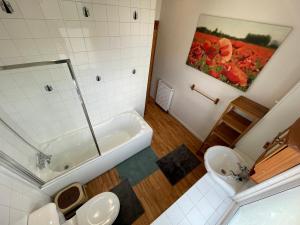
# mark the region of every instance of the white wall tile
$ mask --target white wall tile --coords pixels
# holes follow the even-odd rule
[[[181,221],[178,225],[191,225],[191,224],[186,217],[185,219]]]
[[[205,218],[207,220],[209,219],[212,214],[213,214],[215,210],[214,209],[211,205],[209,201],[210,200],[206,200],[208,199],[204,197],[196,204],[196,206],[201,213]]]
[[[219,185],[211,180],[210,176],[211,175],[207,174],[198,181],[182,196],[168,209],[156,220],[151,224],[160,224],[160,218],[168,218],[171,224],[194,225],[215,225],[230,205],[232,201],[228,196],[228,193],[226,196],[220,197],[219,190],[217,191],[216,185]],[[202,191],[200,193],[199,187]]]
[[[131,0],[131,7],[139,8],[140,6],[140,0]]]
[[[120,37],[110,37],[109,40],[109,47],[110,49],[114,49],[118,48],[117,49],[121,47],[121,42]]]
[[[85,45],[84,40],[83,38],[70,38],[70,43],[72,48],[74,52],[78,52],[85,51],[86,49]]]
[[[119,7],[119,16],[120,22],[130,22],[131,20],[131,11],[130,7]]]
[[[189,198],[192,200],[194,204],[197,204],[199,200],[200,200],[204,197],[203,196],[197,187],[195,185],[193,186],[189,189],[188,194]]]
[[[172,224],[177,224],[183,220],[185,216],[181,210],[177,205],[178,204],[174,204],[166,210],[166,214],[169,219],[169,220],[171,223]]]
[[[185,194],[179,198],[176,202],[179,207],[183,212],[184,213],[187,215],[192,208],[194,207],[194,203],[190,198],[188,195],[189,194]]]
[[[107,21],[107,6],[105,5],[97,4],[93,4],[94,19],[97,21]]]
[[[157,0],[150,0],[150,7],[151,9],[155,9],[156,8]]]
[[[0,21],[0,39],[8,39],[9,37],[9,36],[2,23]]]
[[[21,0],[15,0],[19,7],[22,13],[25,18],[38,19],[42,19],[44,18],[42,12],[41,7],[40,9],[39,1],[35,0],[25,0],[27,1]]]
[[[196,209],[198,208],[194,208],[188,213],[187,218],[191,225],[204,225],[206,221],[202,214]]]
[[[95,21],[81,21],[80,23],[83,36],[84,37],[91,37],[96,36],[96,25]]]
[[[4,206],[0,205],[0,211],[1,225],[9,225],[9,207]]]
[[[142,34],[141,30],[141,26],[140,23],[131,23],[131,35],[138,35]]]
[[[43,14],[46,19],[61,19],[62,17],[60,10],[59,5],[57,0],[42,0],[40,1],[39,1]]]
[[[131,34],[131,23],[120,23],[120,35],[122,35],[127,36]]]
[[[108,25],[108,34],[111,36],[116,36],[120,35],[120,24],[117,22],[109,22]]]
[[[1,224],[14,225],[26,225],[28,213],[36,209],[49,202],[50,200],[49,196],[43,193],[37,188],[28,183],[10,172],[6,169],[0,166],[0,197],[0,218]],[[4,203],[5,205],[1,204]]]
[[[27,56],[38,55],[40,54],[38,50],[37,46],[34,40],[32,39],[17,39],[19,40],[15,40],[14,42],[16,46],[19,50],[22,56]]]
[[[109,23],[105,22],[96,21],[95,26],[96,24],[96,29],[95,33],[97,33],[94,35],[99,36],[107,36],[108,34],[108,24]]]
[[[83,37],[83,35],[81,27],[80,21],[65,21],[65,23],[67,31],[68,37]]]
[[[27,213],[24,212],[24,211],[13,209],[15,208],[11,208],[10,211],[10,224],[13,225],[27,225],[27,221],[28,217]]]
[[[131,1],[129,0],[119,0],[119,5],[121,6],[125,6],[130,7],[131,5]]]
[[[140,0],[140,8],[145,8],[149,9],[151,7],[150,3],[151,5],[151,0]]]
[[[47,24],[48,30],[50,37],[67,37],[67,31],[65,25],[65,23],[61,20],[46,20]]]
[[[109,39],[108,37],[94,37],[90,38],[85,38],[85,43],[87,51],[92,51],[103,50],[108,49],[110,44]]]
[[[30,32],[25,21],[20,19],[10,19],[8,20],[4,20],[2,21],[11,38],[17,38],[15,39],[22,38],[30,38],[31,36]]]
[[[0,49],[1,49],[0,53],[0,57],[5,58],[15,57],[20,55],[16,47],[15,48],[15,44],[10,40],[0,40]]]
[[[72,51],[72,50],[69,40],[66,38],[55,38],[53,39],[55,44],[57,53],[63,53],[67,54]]]
[[[54,40],[50,38],[44,38],[42,39],[37,39],[35,40],[37,44],[39,50],[41,54],[52,54],[56,53],[56,46]]]
[[[69,20],[75,19],[79,19],[76,3],[77,2],[69,1],[60,1],[60,6],[62,15],[64,19],[71,19]]]
[[[216,209],[219,207],[223,200],[213,189],[209,191],[205,196],[206,199],[207,197],[207,201],[208,199],[210,203],[213,208]]]
[[[8,186],[1,185],[0,186],[0,205],[5,206],[10,206],[11,191],[12,190],[7,187]]]
[[[48,28],[46,22],[43,20],[27,20],[27,22],[29,29],[31,33],[34,38],[45,38],[49,37]]]
[[[107,21],[119,21],[119,8],[118,6],[114,6],[110,5],[108,6],[107,7]]]

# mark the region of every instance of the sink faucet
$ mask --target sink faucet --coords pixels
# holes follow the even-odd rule
[[[37,161],[36,166],[40,169],[46,168],[45,167],[47,162],[48,165],[51,161],[52,155],[48,155],[41,152],[38,152],[36,156],[37,156]]]
[[[249,168],[248,170],[247,166],[243,166],[239,163],[237,163],[240,170],[240,172],[238,173],[236,173],[232,170],[230,170],[231,176],[237,181],[241,182],[247,180],[248,180],[249,176]]]

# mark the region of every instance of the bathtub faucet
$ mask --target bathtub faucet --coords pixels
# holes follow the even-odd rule
[[[37,155],[37,161],[36,166],[40,169],[46,168],[45,167],[47,162],[48,165],[49,164],[50,164],[52,156],[53,155],[48,155],[41,152],[38,152]]]
[[[237,163],[240,170],[240,173],[236,173],[232,170],[230,170],[231,176],[237,181],[241,182],[249,179],[249,168],[248,170],[247,166],[243,166],[239,163]]]

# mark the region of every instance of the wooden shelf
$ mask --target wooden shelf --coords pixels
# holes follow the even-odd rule
[[[226,146],[228,144],[225,142],[217,136],[213,134],[212,135],[211,134],[207,140],[207,144],[211,146],[220,145]]]
[[[251,123],[251,121],[245,118],[232,110],[228,112],[227,112],[222,119],[224,123],[229,126],[236,131],[240,133],[242,133],[248,128]]]
[[[240,135],[240,134],[224,123],[221,123],[214,129],[213,133],[221,139],[230,146],[232,146],[235,141]]]
[[[216,123],[212,130],[202,144],[198,153],[203,155],[208,148],[215,145],[222,145],[227,146],[233,148],[243,135],[250,129],[268,112],[268,108],[257,103],[243,96],[240,96],[232,101],[228,106],[225,111]]]
[[[224,146],[229,146],[229,145],[217,136],[215,134],[211,134],[203,144],[201,147],[200,152],[199,150],[200,155],[204,155],[202,154],[209,148],[213,146],[219,145]]]
[[[231,105],[238,108],[244,112],[245,112],[250,115],[260,119],[261,118],[267,113],[269,109],[264,106],[249,99],[243,96],[240,96],[231,102]]]

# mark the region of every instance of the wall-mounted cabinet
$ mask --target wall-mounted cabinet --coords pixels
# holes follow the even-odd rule
[[[266,150],[259,158],[256,162],[251,172],[251,178],[254,182],[259,183],[264,181],[295,166],[300,164],[300,119],[298,119],[291,127],[280,133],[276,136],[272,142],[265,144]]]

